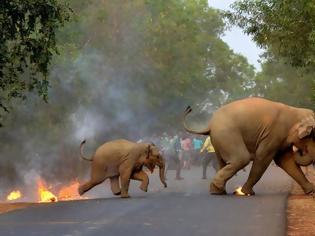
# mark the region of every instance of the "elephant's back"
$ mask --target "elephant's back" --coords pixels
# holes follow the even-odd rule
[[[241,123],[245,121],[249,120],[253,122],[258,118],[266,118],[267,116],[271,118],[276,117],[281,109],[287,105],[280,103],[271,101],[266,99],[252,97],[254,98],[248,98],[235,101],[225,105],[218,109],[213,115],[212,120],[224,120],[228,119],[233,121],[234,124]]]
[[[95,153],[94,160],[95,161],[104,161],[116,159],[118,160],[128,152],[128,150],[130,150],[134,144],[133,142],[123,139],[119,139],[117,140],[113,140],[105,143],[98,148]]]
[[[269,130],[272,126],[272,125],[278,118],[281,111],[286,105],[279,103],[270,101],[266,99],[258,98],[248,98],[232,102],[222,107],[215,112],[210,122],[211,132],[212,135],[218,135],[220,136],[222,132],[227,133],[234,134],[238,134],[244,139],[251,143],[256,143],[257,138],[259,138],[262,133]]]

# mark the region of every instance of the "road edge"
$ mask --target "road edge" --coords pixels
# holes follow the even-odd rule
[[[315,235],[315,198],[309,195],[305,195],[299,185],[294,181],[292,185],[291,191],[288,197],[286,214],[287,216],[287,236],[296,236]],[[315,184],[315,169],[311,166],[306,169],[304,169],[304,173],[306,173],[306,177],[313,183]]]

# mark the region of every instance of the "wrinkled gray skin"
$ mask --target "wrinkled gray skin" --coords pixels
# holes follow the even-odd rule
[[[315,192],[315,187],[305,177],[299,165],[308,165],[314,162],[315,156],[314,127],[315,127],[314,111],[308,109],[298,108],[260,98],[247,98],[230,103],[222,107],[215,112],[210,120],[207,129],[200,131],[195,131],[188,127],[185,121],[186,116],[192,111],[190,107],[187,108],[184,117],[184,126],[187,131],[195,134],[210,135],[218,160],[220,164],[220,168],[213,179],[210,185],[210,192],[213,194],[226,194],[225,187],[227,181],[236,173],[247,165],[250,161],[254,161],[249,176],[242,188],[242,192],[248,195],[254,195],[253,187],[259,180],[273,159],[285,171],[300,184],[306,194]]]
[[[79,186],[78,192],[81,195],[100,183],[109,178],[111,183],[111,189],[114,195],[121,195],[122,198],[129,198],[128,192],[130,179],[141,181],[140,189],[147,192],[149,181],[148,175],[143,170],[143,166],[146,166],[152,173],[156,165],[160,168],[159,173],[161,182],[163,183],[164,187],[168,187],[165,181],[165,162],[158,149],[154,144],[142,143],[136,143],[123,139],[116,140],[105,143],[98,148],[92,158],[87,158],[83,156],[82,151],[85,141],[82,142],[80,146],[81,152],[81,158],[91,161],[91,177],[89,181]],[[120,178],[121,188],[119,182],[119,176]]]

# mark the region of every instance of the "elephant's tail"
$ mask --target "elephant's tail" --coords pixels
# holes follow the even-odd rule
[[[90,158],[85,157],[83,154],[83,147],[86,142],[86,140],[83,140],[80,145],[80,157],[84,160],[89,161],[93,161],[93,158],[92,157]]]
[[[199,131],[193,130],[187,126],[186,122],[185,120],[187,115],[192,112],[192,108],[189,106],[188,106],[185,111],[183,117],[183,124],[186,131],[190,133],[204,135],[210,135],[210,127],[207,128],[207,129]]]

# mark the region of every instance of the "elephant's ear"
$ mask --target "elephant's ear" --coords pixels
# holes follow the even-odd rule
[[[299,139],[301,139],[310,135],[314,129],[315,127],[315,121],[314,116],[309,116],[300,121],[297,127],[297,134]]]
[[[291,144],[295,145],[298,149],[301,149],[300,144],[301,139],[302,139],[314,133],[315,123],[314,115],[310,115],[306,117],[299,122],[294,125],[290,130],[287,139],[287,143],[291,145]]]

